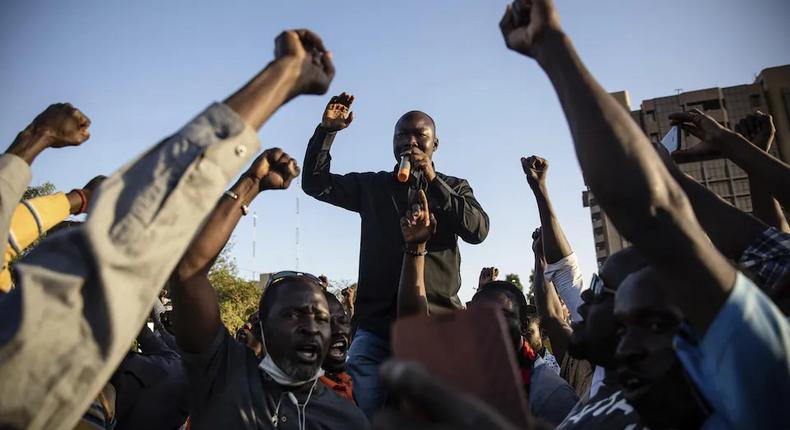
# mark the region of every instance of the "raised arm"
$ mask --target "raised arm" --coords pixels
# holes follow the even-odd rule
[[[426,243],[436,230],[436,219],[430,214],[427,197],[421,189],[419,193],[420,204],[416,204],[401,218],[400,225],[405,245],[398,291],[398,302],[397,309],[398,317],[420,314],[428,315],[428,306],[425,287],[424,274],[426,247]]]
[[[256,159],[250,168],[220,200],[201,231],[186,252],[176,268],[170,287],[174,303],[176,341],[184,351],[198,353],[210,345],[221,325],[217,294],[208,279],[209,270],[229,239],[241,216],[246,213],[248,206],[261,191],[275,189],[286,189],[299,172],[295,161],[278,148],[267,150]]]
[[[704,333],[731,291],[735,278],[735,271],[710,243],[697,222],[686,196],[662,164],[647,138],[625,109],[604,90],[587,70],[576,53],[569,38],[563,33],[556,10],[550,0],[536,0],[529,2],[519,0],[508,7],[500,25],[508,47],[536,59],[549,77],[559,97],[571,130],[577,155],[586,181],[603,208],[622,234],[647,256],[672,281],[665,283],[668,292],[700,334]]]
[[[738,261],[743,253],[767,227],[766,225],[756,218],[736,208],[698,182],[681,171],[671,158],[669,154],[663,146],[655,145],[656,150],[663,161],[666,168],[681,187],[687,196],[693,208],[698,221],[720,253],[732,261]]]
[[[565,320],[561,303],[553,285],[545,282],[543,275],[546,263],[543,256],[544,248],[541,229],[539,228],[534,231],[532,236],[533,240],[532,248],[535,262],[533,289],[537,311],[541,319],[541,325],[546,332],[551,342],[552,352],[560,363],[562,362],[568,346],[571,331]]]
[[[761,220],[766,224],[789,234],[790,229],[781,206],[768,191],[768,186],[762,182],[759,172],[747,172],[749,177],[750,191],[752,203],[753,215]],[[745,137],[755,146],[767,153],[774,141],[776,129],[771,116],[758,111],[744,118],[736,124],[735,131]]]
[[[337,132],[347,128],[353,120],[353,113],[350,109],[355,97],[345,92],[337,96],[333,96],[328,103],[323,114],[321,123],[317,127],[307,146],[304,162],[304,174],[302,178],[302,188],[305,193],[327,203],[353,211],[359,211],[360,207],[361,192],[357,173],[352,173],[345,175],[338,175],[330,172],[331,160],[330,150]]]
[[[684,129],[700,139],[700,143],[691,148],[673,153],[673,158],[680,162],[692,160],[713,155],[722,155],[730,159],[749,174],[750,181],[757,180],[767,193],[772,196],[785,208],[790,207],[790,166],[772,156],[739,133],[730,130],[720,124],[716,120],[696,109],[687,112],[671,114],[670,119],[681,124]],[[761,124],[759,128],[774,128],[771,124]],[[771,132],[768,130],[757,130],[757,134]]]
[[[546,159],[536,156],[521,159],[522,168],[527,178],[528,183],[535,197],[541,223],[543,254],[546,264],[542,265],[543,270],[542,274],[545,278],[545,282],[555,284],[557,292],[567,304],[573,321],[578,321],[582,319],[576,308],[582,305],[581,294],[583,286],[583,277],[575,256],[567,240],[555,214],[549,197],[546,179],[549,165]]]

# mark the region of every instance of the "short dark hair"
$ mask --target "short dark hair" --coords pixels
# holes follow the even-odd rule
[[[529,325],[529,314],[530,316],[529,306],[524,295],[521,290],[516,287],[512,282],[506,281],[492,281],[480,287],[477,293],[473,296],[472,300],[478,296],[484,296],[489,294],[502,293],[509,297],[517,306],[519,310],[519,316],[522,333],[524,333]]]
[[[405,118],[413,116],[422,116],[428,119],[429,120],[435,136],[436,132],[436,124],[434,120],[431,116],[424,112],[417,110],[412,110],[408,112],[407,112],[400,117],[399,121]]]

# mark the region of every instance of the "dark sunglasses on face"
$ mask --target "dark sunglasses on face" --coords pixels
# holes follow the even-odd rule
[[[590,289],[592,293],[592,303],[600,303],[604,298],[606,294],[614,295],[616,291],[605,286],[602,278],[596,273],[594,273],[590,285],[591,285]]]

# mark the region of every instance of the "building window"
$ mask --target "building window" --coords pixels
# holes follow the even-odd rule
[[[758,94],[752,94],[754,95],[750,95],[750,103],[752,107],[760,107],[761,105],[760,95]]]
[[[706,179],[710,181],[711,180],[715,180],[722,179],[726,178],[726,173],[724,160],[714,160],[707,162],[703,164],[705,172]]]
[[[649,110],[645,112],[645,113],[648,119],[652,121],[655,121],[655,111],[653,110]]]
[[[719,181],[715,182],[708,183],[708,188],[716,194],[722,197],[731,195],[729,181]]]
[[[733,182],[733,194],[738,195],[749,194],[749,183],[748,179],[738,179]]]
[[[735,200],[735,206],[739,209],[746,212],[752,212],[753,208],[752,207],[752,203],[750,197],[746,196],[742,196],[740,197],[736,197]]]
[[[702,109],[706,111],[709,110],[716,110],[721,109],[721,104],[719,99],[711,99],[713,100],[708,100],[701,102]]]

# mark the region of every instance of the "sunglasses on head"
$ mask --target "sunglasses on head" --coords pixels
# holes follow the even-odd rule
[[[267,288],[273,285],[289,279],[299,279],[306,280],[310,282],[314,283],[319,286],[323,287],[323,282],[317,277],[311,274],[303,272],[293,271],[280,271],[270,276],[267,282],[266,287]]]
[[[603,279],[596,273],[593,273],[590,285],[590,289],[592,293],[592,301],[595,303],[600,303],[604,298],[606,294],[614,295],[616,291],[605,286]]]

